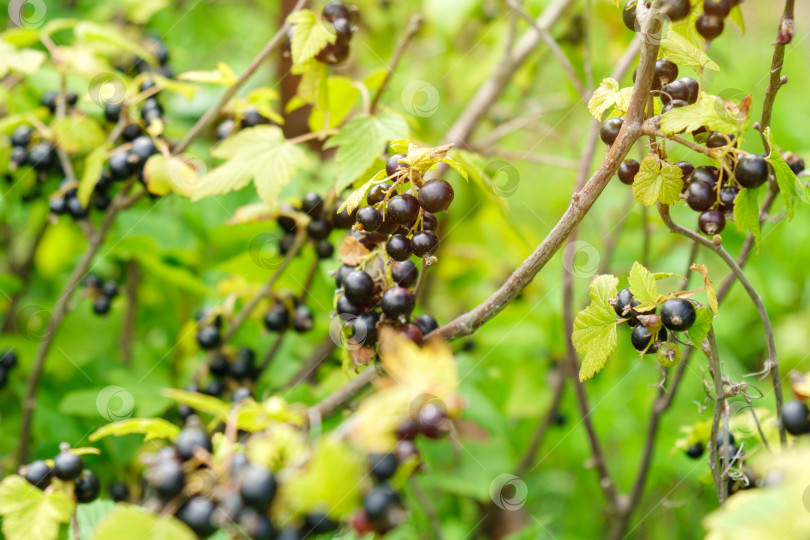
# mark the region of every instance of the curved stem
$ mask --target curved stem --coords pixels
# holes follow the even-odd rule
[[[727,494],[727,486],[725,480],[725,473],[719,469],[717,439],[721,417],[725,401],[725,392],[723,383],[722,370],[713,329],[711,330],[702,348],[708,359],[710,372],[713,380],[715,404],[713,414],[709,447],[709,462],[718,498],[721,504],[725,501]],[[724,435],[723,448],[727,457],[728,436]]]

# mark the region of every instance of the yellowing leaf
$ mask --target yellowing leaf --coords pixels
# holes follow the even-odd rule
[[[259,126],[242,130],[220,143],[212,152],[212,156],[228,160],[204,176],[193,193],[192,200],[197,200],[212,195],[225,193],[245,187],[252,179],[259,195],[269,206],[275,207],[282,188],[288,184],[297,174],[299,168],[306,162],[306,155],[301,148],[285,139],[281,129],[276,126]]]
[[[702,127],[725,134],[731,134],[743,132],[748,128],[750,110],[745,105],[749,98],[744,99],[740,106],[729,101],[725,101],[718,97],[702,93],[698,101],[694,104],[670,110],[661,117],[661,132],[669,134],[675,134],[687,131],[694,131]]]
[[[300,10],[293,13],[287,18],[287,22],[294,25],[291,40],[291,51],[294,64],[300,64],[314,58],[327,44],[334,43],[337,37],[331,26],[320,19],[316,14],[309,10]]]
[[[231,408],[230,404],[215,397],[195,392],[184,390],[168,388],[163,390],[162,394],[167,397],[179,403],[187,405],[197,411],[206,413],[218,418],[226,418]]]
[[[155,154],[148,159],[143,170],[144,181],[149,192],[156,195],[164,195],[171,192],[189,197],[193,194],[195,187],[200,184],[200,179],[195,168],[181,157],[174,157],[168,158],[162,154]]]
[[[615,105],[620,89],[619,83],[614,79],[610,78],[606,78],[601,81],[600,85],[594,92],[588,104],[588,109],[592,116],[597,120],[601,120],[603,113]]]
[[[2,530],[4,537],[8,540],[56,540],[59,536],[61,526],[70,522],[75,503],[63,492],[58,490],[52,490],[45,492],[31,485],[22,477],[18,475],[9,475],[0,484],[0,515],[2,515]]]
[[[108,145],[104,144],[91,152],[86,159],[83,173],[79,183],[77,195],[83,207],[87,207],[95,187],[102,175],[107,156]]]
[[[98,523],[90,540],[106,540],[110,539],[123,540],[196,540],[197,536],[182,522],[171,516],[154,514],[138,506],[120,503]]]
[[[689,268],[702,274],[704,278],[704,286],[706,290],[709,304],[713,313],[717,314],[719,309],[718,302],[714,285],[708,275],[708,268],[704,265],[692,264]]]
[[[663,56],[680,66],[688,66],[698,68],[704,68],[719,71],[719,66],[711,60],[704,50],[695,43],[691,42],[682,35],[674,31],[668,31],[662,40],[661,45]]]
[[[586,355],[581,366],[579,376],[581,382],[591,378],[603,368],[608,358],[617,345],[616,314],[609,301],[617,295],[618,278],[611,275],[599,275],[594,278],[589,288],[591,304],[579,313],[575,319],[572,340],[574,346],[578,353]]]
[[[256,434],[249,439],[246,451],[251,463],[265,468],[269,470],[278,470],[285,467],[293,466],[306,459],[309,455],[307,443],[301,431],[287,424],[274,424],[265,431]]]
[[[755,240],[758,252],[761,238],[761,230],[759,218],[759,209],[758,200],[759,188],[753,189],[748,188],[740,190],[735,200],[733,214],[735,223],[739,231],[747,231],[751,233]]]
[[[380,171],[373,177],[366,182],[359,188],[353,191],[342,204],[338,210],[338,213],[345,209],[350,213],[354,211],[361,204],[365,197],[367,192],[375,182],[377,182],[387,177],[385,170]]]
[[[145,442],[153,439],[162,438],[173,440],[179,435],[180,428],[172,423],[160,418],[130,418],[124,420],[105,425],[87,437],[90,442],[94,442],[102,438],[109,436],[121,436],[131,434],[141,434],[145,435]]]
[[[26,75],[31,75],[37,72],[47,57],[43,52],[31,49],[17,49],[9,44],[0,42],[0,77],[4,77],[10,72],[17,72]]]
[[[245,431],[256,432],[261,431],[279,423],[287,423],[301,426],[305,423],[302,415],[290,409],[287,403],[281,397],[273,396],[262,402],[248,402],[241,405],[238,410],[236,417],[236,424],[238,429]],[[223,415],[222,420],[226,419]]]
[[[647,207],[651,207],[659,203],[670,205],[676,203],[680,198],[680,194],[684,186],[682,171],[677,167],[667,162],[659,160],[653,155],[648,155],[642,161],[639,172],[636,176],[632,186],[635,199]]]
[[[636,309],[643,311],[654,306],[658,295],[656,279],[650,271],[638,262],[634,262],[629,275],[629,281],[630,289],[633,295],[642,304]]]
[[[218,62],[216,70],[204,71],[191,71],[180,74],[177,78],[178,80],[221,85],[227,87],[233,86],[238,79],[230,67],[225,62]]]
[[[394,331],[387,328],[381,332],[380,350],[381,362],[393,383],[406,391],[413,397],[428,394],[448,402],[458,392],[459,382],[457,367],[450,347],[442,339],[432,339],[421,347]],[[448,410],[448,414],[453,415],[455,410]]]

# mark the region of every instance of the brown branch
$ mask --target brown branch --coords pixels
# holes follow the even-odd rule
[[[718,498],[721,504],[725,501],[727,494],[727,487],[724,476],[725,472],[719,470],[718,457],[718,447],[717,440],[721,416],[725,401],[725,393],[724,389],[722,371],[713,330],[711,330],[702,349],[709,361],[709,368],[714,384],[714,398],[715,404],[713,414],[709,445],[710,457],[709,455],[710,466]],[[728,435],[724,434],[723,446],[727,451]]]
[[[338,390],[309,409],[309,414],[323,417],[328,416],[339,409],[362,391],[366,385],[376,378],[377,374],[375,366],[371,365]]]
[[[782,391],[779,364],[776,352],[772,326],[766,309],[761,298],[741,268],[723,247],[695,232],[674,223],[670,215],[668,206],[659,204],[659,213],[671,232],[682,235],[717,253],[731,270],[736,278],[741,283],[748,294],[758,313],[764,330],[769,357],[765,364],[765,370],[771,374],[775,397],[779,426],[780,440],[784,446],[787,441],[786,434],[782,422]]]
[[[410,19],[404,34],[400,39],[396,46],[395,51],[385,76],[369,107],[369,114],[373,115],[378,107],[381,98],[388,86],[392,78],[407,47],[412,40],[421,28],[424,18],[419,14],[413,14]]]
[[[304,362],[294,376],[285,384],[283,388],[289,388],[305,381],[312,379],[316,371],[331,355],[336,346],[330,335],[327,335],[315,349],[308,359]]]
[[[135,259],[130,259],[127,264],[125,290],[126,303],[127,303],[122,324],[122,330],[119,343],[121,349],[123,365],[127,366],[131,364],[133,347],[135,336],[135,324],[137,308],[137,296],[140,279],[140,272],[138,264]]]
[[[270,40],[259,54],[254,58],[246,69],[237,80],[223,95],[196,123],[173,151],[174,155],[181,153],[193,142],[210,123],[214,121],[219,113],[236,94],[239,90],[253,75],[264,61],[280,47],[284,40],[290,25],[286,21]],[[299,0],[293,8],[291,14],[300,10],[307,4],[307,0]]]
[[[773,56],[770,71],[770,77],[764,100],[760,124],[763,130],[770,126],[772,113],[777,93],[782,86],[787,83],[787,79],[781,76],[784,62],[785,50],[786,44],[790,42],[795,34],[794,15],[794,0],[786,0],[784,10],[780,22]]]
[[[260,374],[264,372],[269,365],[273,358],[280,348],[283,342],[284,334],[282,331],[277,336],[273,344],[266,355],[263,361],[258,370]]]

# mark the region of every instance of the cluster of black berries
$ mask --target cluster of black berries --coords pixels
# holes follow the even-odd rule
[[[721,469],[729,471],[730,477],[728,481],[728,493],[733,494],[739,491],[756,488],[766,484],[766,479],[758,478],[754,472],[745,463],[746,455],[737,444],[734,435],[722,429],[718,433],[716,444],[718,459]],[[698,459],[704,455],[706,448],[706,443],[699,441],[689,445],[685,452],[687,456],[693,459]],[[727,449],[724,441],[729,443]],[[740,466],[732,469],[736,465]]]
[[[291,328],[296,332],[305,333],[312,329],[314,325],[314,315],[312,311],[306,304],[300,303],[298,298],[291,294],[283,293],[277,295],[274,303],[265,314],[263,321],[268,331],[281,333]]]
[[[153,53],[158,62],[158,66],[156,69],[144,59],[138,56],[132,58],[132,61],[122,63],[116,66],[116,69],[131,76],[135,76],[142,73],[157,73],[167,78],[174,78],[174,72],[169,66],[170,53],[164,42],[156,36],[150,36],[145,39],[143,44],[146,49]]]
[[[610,303],[619,317],[626,320],[628,326],[632,328],[631,341],[635,349],[646,354],[656,353],[658,362],[665,367],[675,366],[680,361],[681,352],[677,344],[668,341],[668,331],[675,332],[685,332],[692,327],[696,319],[697,314],[694,304],[688,300],[680,298],[667,299],[661,306],[659,317],[655,308],[640,311],[636,308],[642,304],[633,295],[629,289],[622,289]]]
[[[87,292],[93,300],[93,312],[99,315],[106,315],[110,309],[112,300],[119,294],[119,288],[117,282],[111,279],[103,280],[98,276],[94,274],[90,274],[85,279],[83,284]]]
[[[89,503],[98,498],[100,491],[100,482],[96,474],[89,470],[84,468],[84,463],[81,457],[71,452],[68,443],[61,443],[60,452],[53,460],[53,467],[43,460],[38,460],[22,467],[20,472],[29,483],[36,487],[45,490],[54,478],[64,481],[73,481],[75,499],[80,503]]]
[[[729,16],[731,9],[740,4],[742,0],[703,0],[703,12],[696,19],[695,28],[702,37],[708,41],[712,41],[721,35],[724,29],[724,19]],[[662,14],[674,23],[688,17],[692,11],[692,0],[658,0],[654,2],[647,1],[647,7],[655,10],[655,14]],[[640,30],[636,15],[636,7],[639,0],[629,0],[622,11],[623,22],[632,31]]]
[[[8,381],[9,373],[18,363],[18,359],[16,353],[12,350],[5,350],[0,356],[0,389],[2,389]]]
[[[322,16],[325,21],[331,24],[336,36],[336,41],[325,46],[315,57],[320,62],[330,65],[337,65],[343,63],[348,57],[350,53],[350,41],[358,25],[359,16],[357,7],[345,4],[339,0],[335,0],[326,4],[322,11]],[[289,55],[294,25],[288,31],[285,49],[285,54]]]
[[[12,150],[10,156],[10,171],[26,165],[29,165],[42,176],[57,164],[57,156],[54,148],[50,141],[39,138],[32,128],[26,124],[22,124],[15,129],[11,137]],[[77,94],[71,94],[74,98]],[[75,99],[71,102],[75,104]]]
[[[226,392],[230,392],[231,398],[235,403],[254,396],[250,387],[258,378],[260,374],[260,369],[255,363],[255,354],[253,350],[247,347],[241,347],[230,355],[219,350],[210,360],[208,364],[208,369],[211,379],[201,392],[216,397],[222,397]],[[180,409],[181,417],[185,418],[194,412],[186,406],[182,405]],[[192,391],[201,391],[195,384],[186,389]]]
[[[244,129],[271,123],[270,119],[262,115],[259,111],[252,107],[245,110],[241,115],[238,125],[232,116],[227,117],[218,124],[216,134],[218,140],[223,140],[233,134],[240,129]]]
[[[365,494],[363,502],[363,511],[355,515],[351,522],[352,526],[358,534],[375,533],[383,535],[400,524],[406,516],[405,510],[399,493],[390,485],[389,481],[395,474],[399,465],[399,459],[395,453],[377,453],[368,456],[369,473],[374,480],[375,485]]]
[[[330,259],[334,254],[334,247],[329,241],[329,236],[334,229],[348,229],[354,224],[355,216],[344,211],[337,214],[337,209],[341,204],[329,204],[318,194],[314,192],[308,192],[303,197],[298,206],[287,204],[282,205],[281,212],[276,222],[285,233],[279,242],[279,252],[284,256],[294,244],[299,225],[299,221],[293,216],[297,213],[304,213],[310,218],[306,226],[306,233],[309,240],[314,244],[318,259]]]

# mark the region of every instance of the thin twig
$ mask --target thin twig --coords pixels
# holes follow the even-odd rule
[[[310,408],[310,415],[314,414],[321,417],[328,416],[342,407],[362,391],[366,385],[376,378],[377,374],[375,366],[371,365],[338,390],[329,396]]]
[[[273,358],[280,348],[282,344],[284,336],[284,332],[280,332],[277,336],[273,344],[266,355],[263,361],[258,370],[259,373],[262,373],[266,370]]]
[[[784,62],[785,50],[786,45],[791,41],[795,33],[794,14],[794,0],[786,0],[784,10],[780,22],[771,65],[769,82],[763,103],[763,108],[760,123],[763,130],[770,126],[773,108],[778,91],[783,85],[787,83],[787,79],[781,76]]]
[[[725,401],[725,395],[723,383],[722,371],[713,330],[711,330],[702,349],[709,362],[709,368],[714,384],[714,397],[715,403],[712,421],[711,432],[709,444],[710,448],[709,464],[713,477],[718,498],[721,504],[725,501],[727,494],[727,487],[724,476],[724,472],[719,470],[718,457],[718,447],[717,440],[720,421]],[[728,435],[724,434],[724,447],[728,445]]]
[[[294,376],[285,384],[283,388],[289,388],[305,381],[312,379],[317,369],[330,357],[336,346],[331,336],[327,335],[315,349],[308,359],[304,362]]]
[[[420,14],[415,14],[411,16],[405,32],[398,42],[393,56],[389,64],[385,77],[382,82],[369,107],[369,114],[373,115],[378,107],[381,98],[388,86],[408,45],[419,31],[423,23],[424,19]]]
[[[120,345],[123,365],[127,366],[131,364],[133,348],[135,336],[135,324],[137,308],[137,296],[140,279],[140,272],[138,264],[135,259],[130,259],[127,264],[125,289],[126,307],[122,324],[122,330],[120,338]]]

